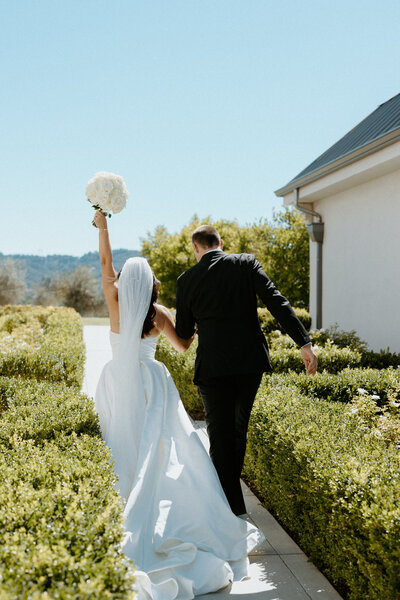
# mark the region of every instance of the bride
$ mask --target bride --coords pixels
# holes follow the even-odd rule
[[[154,359],[158,335],[163,332],[177,350],[184,351],[192,342],[178,339],[170,311],[156,303],[160,284],[145,259],[137,257],[127,260],[118,276],[114,270],[106,220],[102,212],[97,212],[94,221],[99,230],[99,250],[102,269],[102,281],[110,317],[110,340],[114,357],[104,367],[97,386],[95,401],[103,438],[112,451],[119,492],[124,501],[124,521],[125,533],[121,550],[136,563],[136,586],[139,599],[168,600],[189,600],[195,596],[215,591],[247,575],[248,561],[247,554],[265,538],[256,527],[232,513],[210,459],[191,423],[167,367]]]

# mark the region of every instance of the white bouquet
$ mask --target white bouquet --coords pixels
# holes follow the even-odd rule
[[[126,185],[122,177],[113,173],[103,171],[97,173],[89,181],[86,190],[86,195],[88,200],[93,206],[95,210],[99,210],[106,216],[111,217],[111,213],[117,214],[126,207],[126,203],[128,196]]]

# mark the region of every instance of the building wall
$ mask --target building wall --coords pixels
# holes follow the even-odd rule
[[[354,330],[375,350],[389,347],[393,351],[400,352],[400,171],[395,171],[314,202],[314,209],[322,214],[325,225],[325,234],[323,248],[323,308],[322,323],[325,328],[337,323],[342,330]],[[316,243],[310,243],[310,306],[314,327],[316,312],[315,300],[316,294]]]

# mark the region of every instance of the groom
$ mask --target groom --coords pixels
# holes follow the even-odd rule
[[[245,514],[246,510],[240,484],[240,478],[245,454],[248,424],[252,407],[263,373],[272,371],[267,343],[260,327],[257,315],[257,295],[300,348],[308,375],[314,375],[317,368],[317,359],[305,329],[295,314],[288,301],[275,287],[252,254],[227,254],[222,250],[223,243],[218,232],[214,227],[204,225],[197,228],[192,235],[193,248],[198,263],[180,276],[177,281],[176,316],[176,330],[179,337],[184,340],[191,338],[197,326],[198,346],[193,383],[198,385],[205,409],[207,429],[210,441],[210,455],[232,510],[237,515]]]

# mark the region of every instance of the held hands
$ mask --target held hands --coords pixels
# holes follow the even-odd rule
[[[316,375],[318,359],[312,347],[311,342],[305,346],[303,346],[300,350],[305,366],[307,374],[312,376]]]
[[[99,209],[95,214],[93,220],[93,222],[97,228],[102,229],[107,229],[107,221],[105,216]]]

